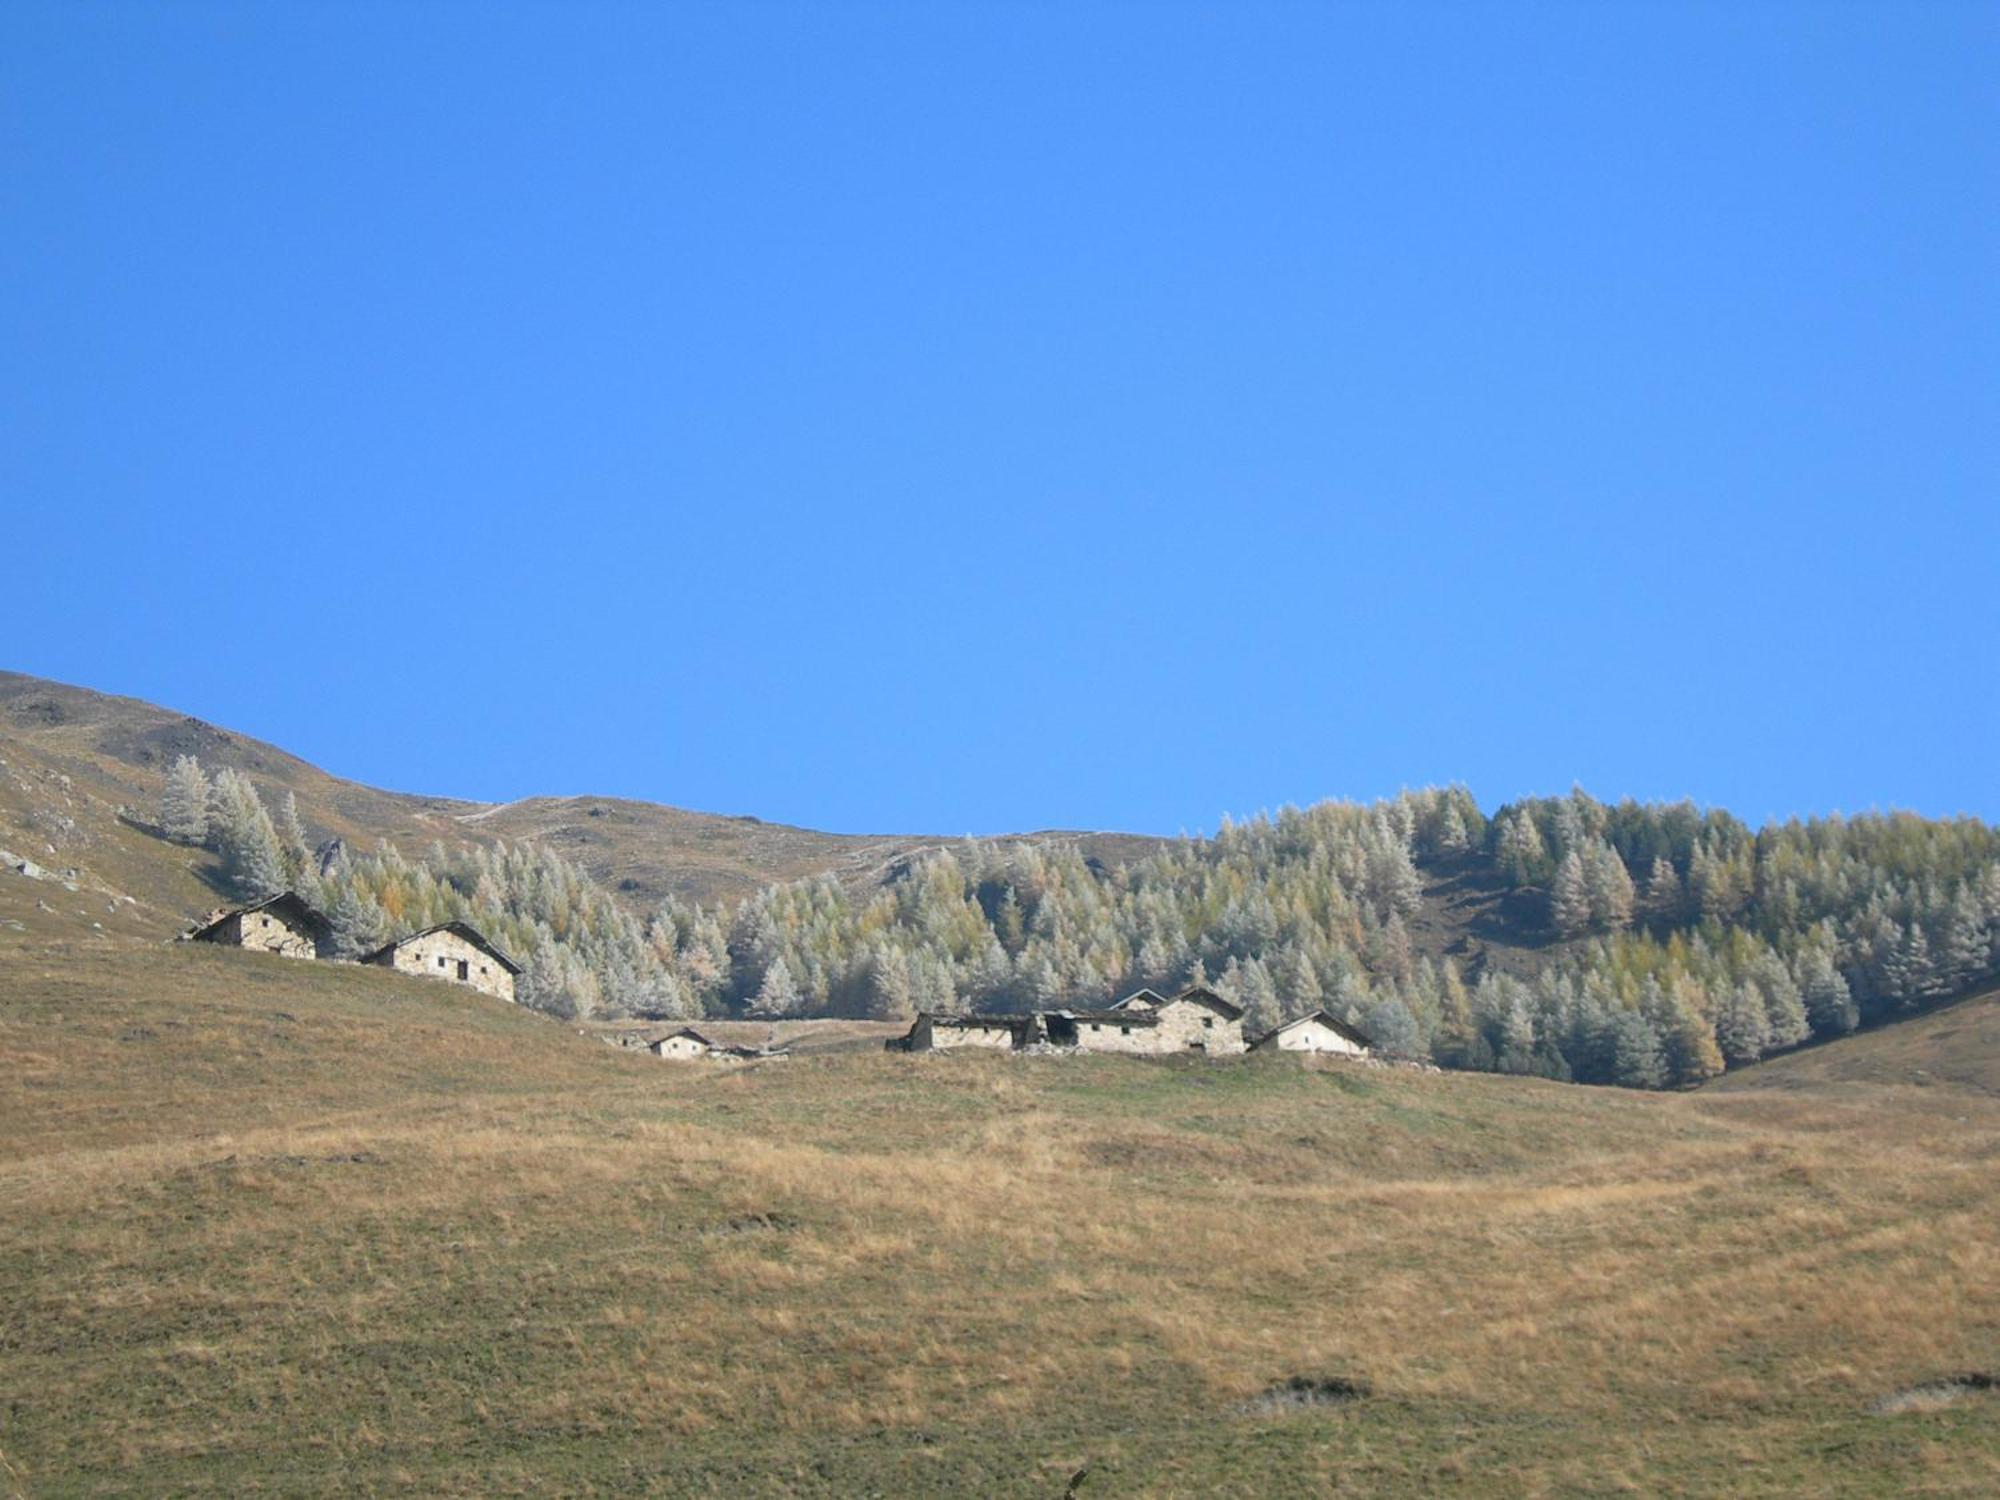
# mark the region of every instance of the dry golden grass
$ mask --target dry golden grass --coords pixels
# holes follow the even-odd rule
[[[227,952],[22,944],[0,950],[0,1456],[0,1493],[558,1494],[579,1492],[1059,1495],[1079,1468],[1078,1494],[1978,1494],[2000,1490],[2000,1398],[1978,1392],[1875,1412],[1883,1396],[2000,1363],[2000,1109],[1980,1086],[1844,1082],[1666,1096],[1257,1059],[1231,1063],[846,1055],[730,1070],[664,1066],[442,985]],[[1249,1403],[1297,1374],[1365,1382],[1361,1400],[1272,1411]]]

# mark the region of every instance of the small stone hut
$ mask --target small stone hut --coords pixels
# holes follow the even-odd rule
[[[315,958],[331,933],[327,918],[294,892],[287,891],[245,906],[216,911],[183,936],[185,940],[217,943],[305,959]]]
[[[467,923],[455,921],[438,925],[390,943],[362,958],[361,962],[388,967],[399,972],[463,984],[511,1003],[516,999],[515,982],[522,967]]]
[[[704,1057],[715,1051],[715,1044],[691,1027],[685,1027],[647,1043],[647,1049],[655,1056],[668,1060],[686,1060]]]
[[[1371,1055],[1372,1045],[1365,1035],[1321,1009],[1286,1023],[1259,1038],[1251,1049],[1257,1051],[1289,1051],[1357,1056]]]
[[[714,1040],[691,1027],[685,1027],[647,1043],[648,1050],[654,1055],[667,1060],[702,1060],[717,1063],[757,1060],[783,1059],[789,1056],[789,1050],[783,1047],[738,1045]]]

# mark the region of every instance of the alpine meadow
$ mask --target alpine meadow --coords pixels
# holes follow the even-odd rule
[[[681,1497],[727,1500],[1987,1500],[2000,1493],[2000,352],[2000,9],[1986,0],[1490,0],[1159,0],[279,5],[10,0],[0,15],[0,1500]]]

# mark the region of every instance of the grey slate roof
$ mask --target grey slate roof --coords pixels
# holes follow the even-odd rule
[[[185,935],[188,940],[200,940],[233,918],[268,911],[282,918],[288,917],[320,934],[330,931],[330,924],[325,916],[293,891],[285,891],[256,902],[211,913]]]

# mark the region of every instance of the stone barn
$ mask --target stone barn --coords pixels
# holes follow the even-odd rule
[[[691,1027],[685,1027],[648,1044],[648,1050],[654,1055],[666,1060],[688,1060],[706,1057],[716,1051],[715,1044]]]
[[[297,958],[314,959],[331,932],[327,919],[296,893],[285,892],[246,906],[216,911],[187,933],[184,940],[225,944]]]
[[[919,1014],[908,1033],[901,1039],[898,1050],[913,1051],[944,1050],[969,1047],[999,1050],[1015,1050],[1032,1045],[1044,1039],[1041,1017],[1030,1015],[950,1015]]]
[[[1051,1045],[1093,1051],[1151,1055],[1165,1050],[1158,1037],[1159,1019],[1148,1007],[1136,1006],[1131,1008],[1096,1011],[1061,1010],[1047,1013],[1043,1018]]]
[[[469,924],[454,920],[394,941],[363,957],[361,962],[380,965],[402,973],[457,982],[512,1003],[516,999],[515,982],[522,968]]]
[[[1373,1044],[1361,1033],[1322,1009],[1284,1024],[1260,1038],[1252,1045],[1255,1051],[1288,1051],[1356,1056],[1370,1056]]]
[[[1242,1031],[1243,1010],[1209,990],[1197,986],[1169,1000],[1147,999],[1151,992],[1142,991],[1102,1011],[1057,1011],[1045,1017],[1051,1043],[1085,1050],[1155,1056],[1188,1051],[1235,1055],[1247,1050]]]
[[[1199,985],[1186,990],[1155,1008],[1164,1051],[1200,1051],[1216,1054],[1240,1054],[1248,1050],[1243,1030],[1244,1009]]]

